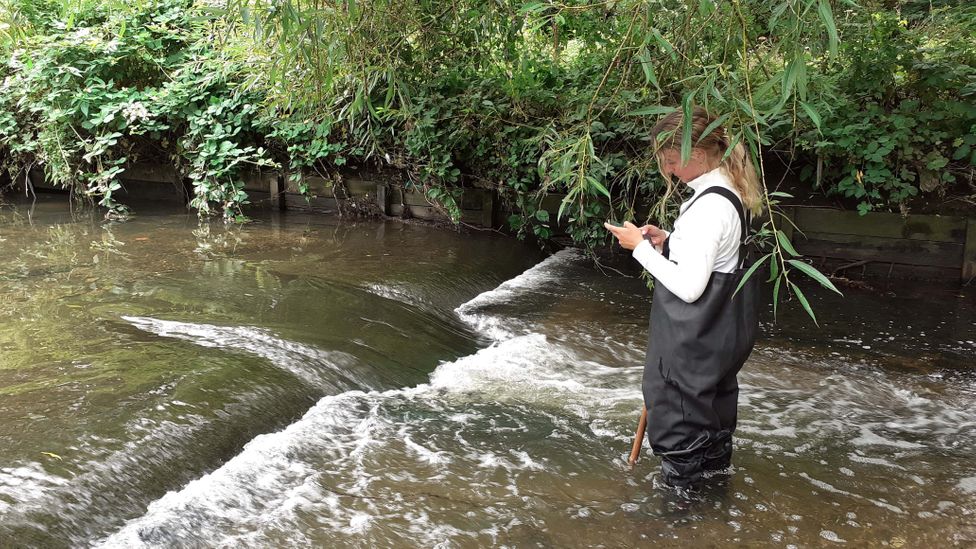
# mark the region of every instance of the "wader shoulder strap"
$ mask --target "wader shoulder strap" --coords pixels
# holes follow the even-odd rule
[[[706,189],[696,196],[685,210],[686,211],[691,208],[698,199],[708,194],[718,194],[724,197],[730,201],[734,207],[740,219],[741,226],[740,233],[739,262],[739,269],[745,264],[746,256],[746,240],[748,235],[749,225],[745,212],[740,199],[735,193],[728,189],[718,186],[713,186]]]

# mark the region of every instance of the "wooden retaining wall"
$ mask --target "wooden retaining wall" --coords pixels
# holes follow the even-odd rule
[[[865,274],[885,276],[972,280],[976,275],[976,219],[963,217],[927,215],[910,215],[906,217],[893,213],[872,212],[862,216],[856,212],[796,206],[785,210],[800,232],[793,232],[791,239],[800,253],[817,262],[828,272],[840,274],[854,270]]]
[[[976,218],[928,215],[908,215],[872,212],[862,216],[856,212],[788,205],[784,210],[798,230],[787,224],[784,228],[799,251],[825,272],[845,276],[852,274],[971,281],[976,277]],[[446,213],[421,191],[387,183],[375,174],[350,172],[342,174],[341,179],[331,179],[316,175],[304,175],[302,181],[308,185],[311,197],[304,197],[298,191],[298,184],[276,170],[257,170],[245,176],[245,186],[252,203],[273,207],[328,213],[381,213],[385,215],[433,220],[447,220]],[[170,166],[136,164],[126,168],[121,178],[125,190],[119,198],[187,201],[190,188]],[[460,202],[463,223],[504,230],[508,214],[495,192],[485,189],[465,189]],[[560,235],[563,228],[555,225],[556,215],[563,195],[548,194],[541,207],[549,212],[555,234]],[[30,174],[35,190],[51,189],[43,180],[43,174],[39,172]]]

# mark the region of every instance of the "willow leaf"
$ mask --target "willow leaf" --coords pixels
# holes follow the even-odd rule
[[[812,278],[826,288],[842,296],[844,296],[827,277],[814,267],[802,261],[794,259],[789,259],[788,262],[789,263]]]
[[[714,121],[705,128],[698,140],[699,142],[707,136],[718,127],[722,125],[729,118],[730,114],[726,114],[721,116]]]
[[[818,13],[822,22],[827,29],[828,37],[828,44],[829,50],[832,56],[836,56],[839,42],[838,33],[831,9],[829,0],[819,0]]]
[[[767,260],[774,254],[768,253],[754,263],[746,272],[743,276],[736,288],[733,294],[734,297],[738,292],[745,284],[750,278],[757,269]]]
[[[766,282],[771,282],[774,280],[778,280],[779,272],[779,260],[773,260],[770,264],[770,277]]]
[[[646,47],[641,47],[636,57],[640,61],[642,69],[644,73],[646,82],[652,84],[656,89],[661,90],[660,86],[658,82],[653,64],[651,60],[649,52]]]
[[[785,104],[793,93],[802,61],[795,58],[790,61],[782,75],[781,84],[781,95],[779,104],[777,110]]]
[[[778,304],[778,296],[781,284],[783,277],[777,277],[774,284],[773,293],[773,304],[774,320],[777,314]]]
[[[650,31],[652,35],[657,43],[661,48],[663,50],[669,54],[673,60],[677,60],[677,54],[673,46],[661,33],[658,29],[652,28]]]
[[[775,28],[778,20],[790,5],[790,1],[784,1],[772,10],[771,15],[769,19],[768,28],[772,32]]]
[[[683,120],[681,150],[681,158],[682,164],[686,164],[691,159],[692,141],[692,108],[694,93],[689,91],[685,96],[682,102]]]
[[[673,107],[654,105],[635,110],[628,113],[624,116],[639,116],[650,115],[667,114],[677,110]]]
[[[778,241],[783,249],[793,257],[798,257],[800,254],[796,252],[795,248],[793,246],[790,242],[785,233],[781,229],[776,231]]]
[[[797,285],[789,281],[790,286],[797,296],[800,302],[804,309],[810,316],[816,325],[819,326],[819,324],[814,313],[814,312],[805,296]]]
[[[605,186],[592,176],[587,176],[586,180],[592,188],[596,189],[599,192],[604,195],[609,199],[612,199],[611,195],[609,191]]]
[[[822,120],[819,114],[807,103],[801,101],[800,104],[801,107],[814,124],[819,132],[821,129],[821,124]]]
[[[723,162],[731,155],[735,148],[739,143],[743,134],[736,134],[730,143],[729,146],[724,153],[722,159]]]

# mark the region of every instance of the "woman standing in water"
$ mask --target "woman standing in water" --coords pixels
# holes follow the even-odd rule
[[[652,131],[661,173],[668,182],[668,196],[672,190],[672,176],[693,189],[694,195],[682,204],[672,233],[651,225],[639,228],[628,222],[622,227],[604,224],[656,280],[651,309],[649,341],[642,385],[644,401],[648,414],[648,435],[654,454],[662,458],[662,478],[667,485],[683,488],[698,488],[704,472],[724,470],[731,464],[732,436],[735,429],[738,388],[736,376],[752,350],[758,327],[755,276],[735,293],[745,269],[745,241],[748,231],[747,211],[754,215],[762,212],[761,183],[741,142],[730,150],[729,136],[721,126],[703,135],[715,118],[699,107],[692,111],[691,141],[694,145],[689,160],[682,164],[680,150],[684,115],[677,111],[666,116]]]

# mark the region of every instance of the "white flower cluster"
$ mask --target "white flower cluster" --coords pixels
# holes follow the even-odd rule
[[[77,41],[79,41],[91,38],[98,38],[94,36],[90,28],[83,27],[76,30],[70,34],[70,37]]]
[[[142,102],[138,101],[135,101],[125,104],[122,109],[122,113],[126,120],[130,124],[138,120],[145,119],[150,117],[150,113]]]
[[[23,68],[24,64],[19,60],[21,56],[25,53],[25,49],[18,49],[11,52],[8,62],[8,66],[13,69],[18,70]]]

